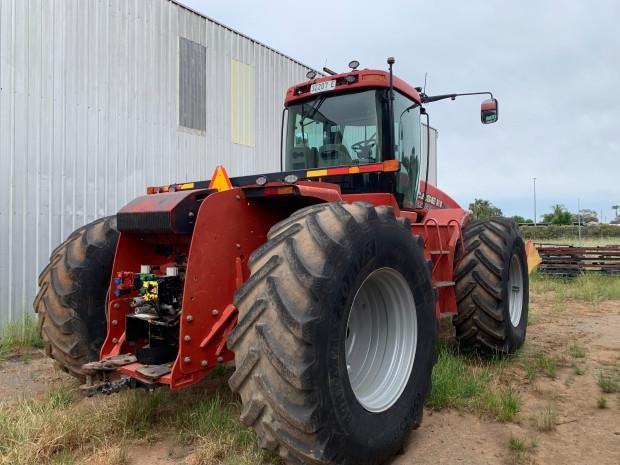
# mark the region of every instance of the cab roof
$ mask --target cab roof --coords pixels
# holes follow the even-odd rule
[[[376,88],[389,88],[389,72],[382,70],[375,70],[365,69],[363,70],[354,70],[350,72],[320,77],[292,86],[288,89],[285,98],[285,106],[315,97],[318,93],[311,93],[311,88],[312,84],[331,81],[336,81],[335,88],[325,91],[319,92],[322,94],[336,94],[353,90],[360,90]],[[419,92],[413,87],[400,78],[393,76],[393,84],[395,89],[421,105],[421,100]]]

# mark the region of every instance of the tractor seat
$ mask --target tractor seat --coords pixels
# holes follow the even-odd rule
[[[306,146],[297,146],[292,149],[290,157],[291,161],[291,166],[292,170],[301,170],[316,167],[315,161],[316,157],[315,155],[316,149],[310,148]]]
[[[327,144],[320,147],[319,154],[318,166],[321,167],[348,165],[352,165],[352,159],[345,145],[341,144]]]

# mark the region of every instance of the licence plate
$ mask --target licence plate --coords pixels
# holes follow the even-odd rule
[[[332,90],[336,87],[336,80],[328,80],[330,81],[325,81],[317,83],[312,84],[310,87],[310,93],[313,94],[327,91]]]

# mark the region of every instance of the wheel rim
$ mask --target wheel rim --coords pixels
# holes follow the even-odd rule
[[[523,304],[523,280],[522,267],[517,255],[513,255],[511,258],[509,270],[509,280],[508,284],[509,296],[509,313],[512,326],[517,327],[521,319]]]
[[[380,268],[371,273],[364,281],[354,298],[348,320],[345,348],[348,376],[353,391],[359,403],[369,412],[381,412],[390,408],[401,396],[410,378],[416,353],[418,329],[415,303],[409,284],[399,272],[391,268]]]

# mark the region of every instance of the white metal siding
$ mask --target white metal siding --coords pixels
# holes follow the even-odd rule
[[[278,170],[281,111],[286,87],[304,79],[309,68],[222,25],[167,0],[0,0],[0,230],[0,324],[30,311],[38,273],[46,265],[50,251],[74,229],[99,217],[113,213],[130,199],[143,193],[147,185],[209,178],[216,164],[224,164],[230,176]],[[179,36],[206,46],[206,131],[193,131],[179,127]],[[251,66],[255,71],[254,146],[231,143],[231,59]]]

